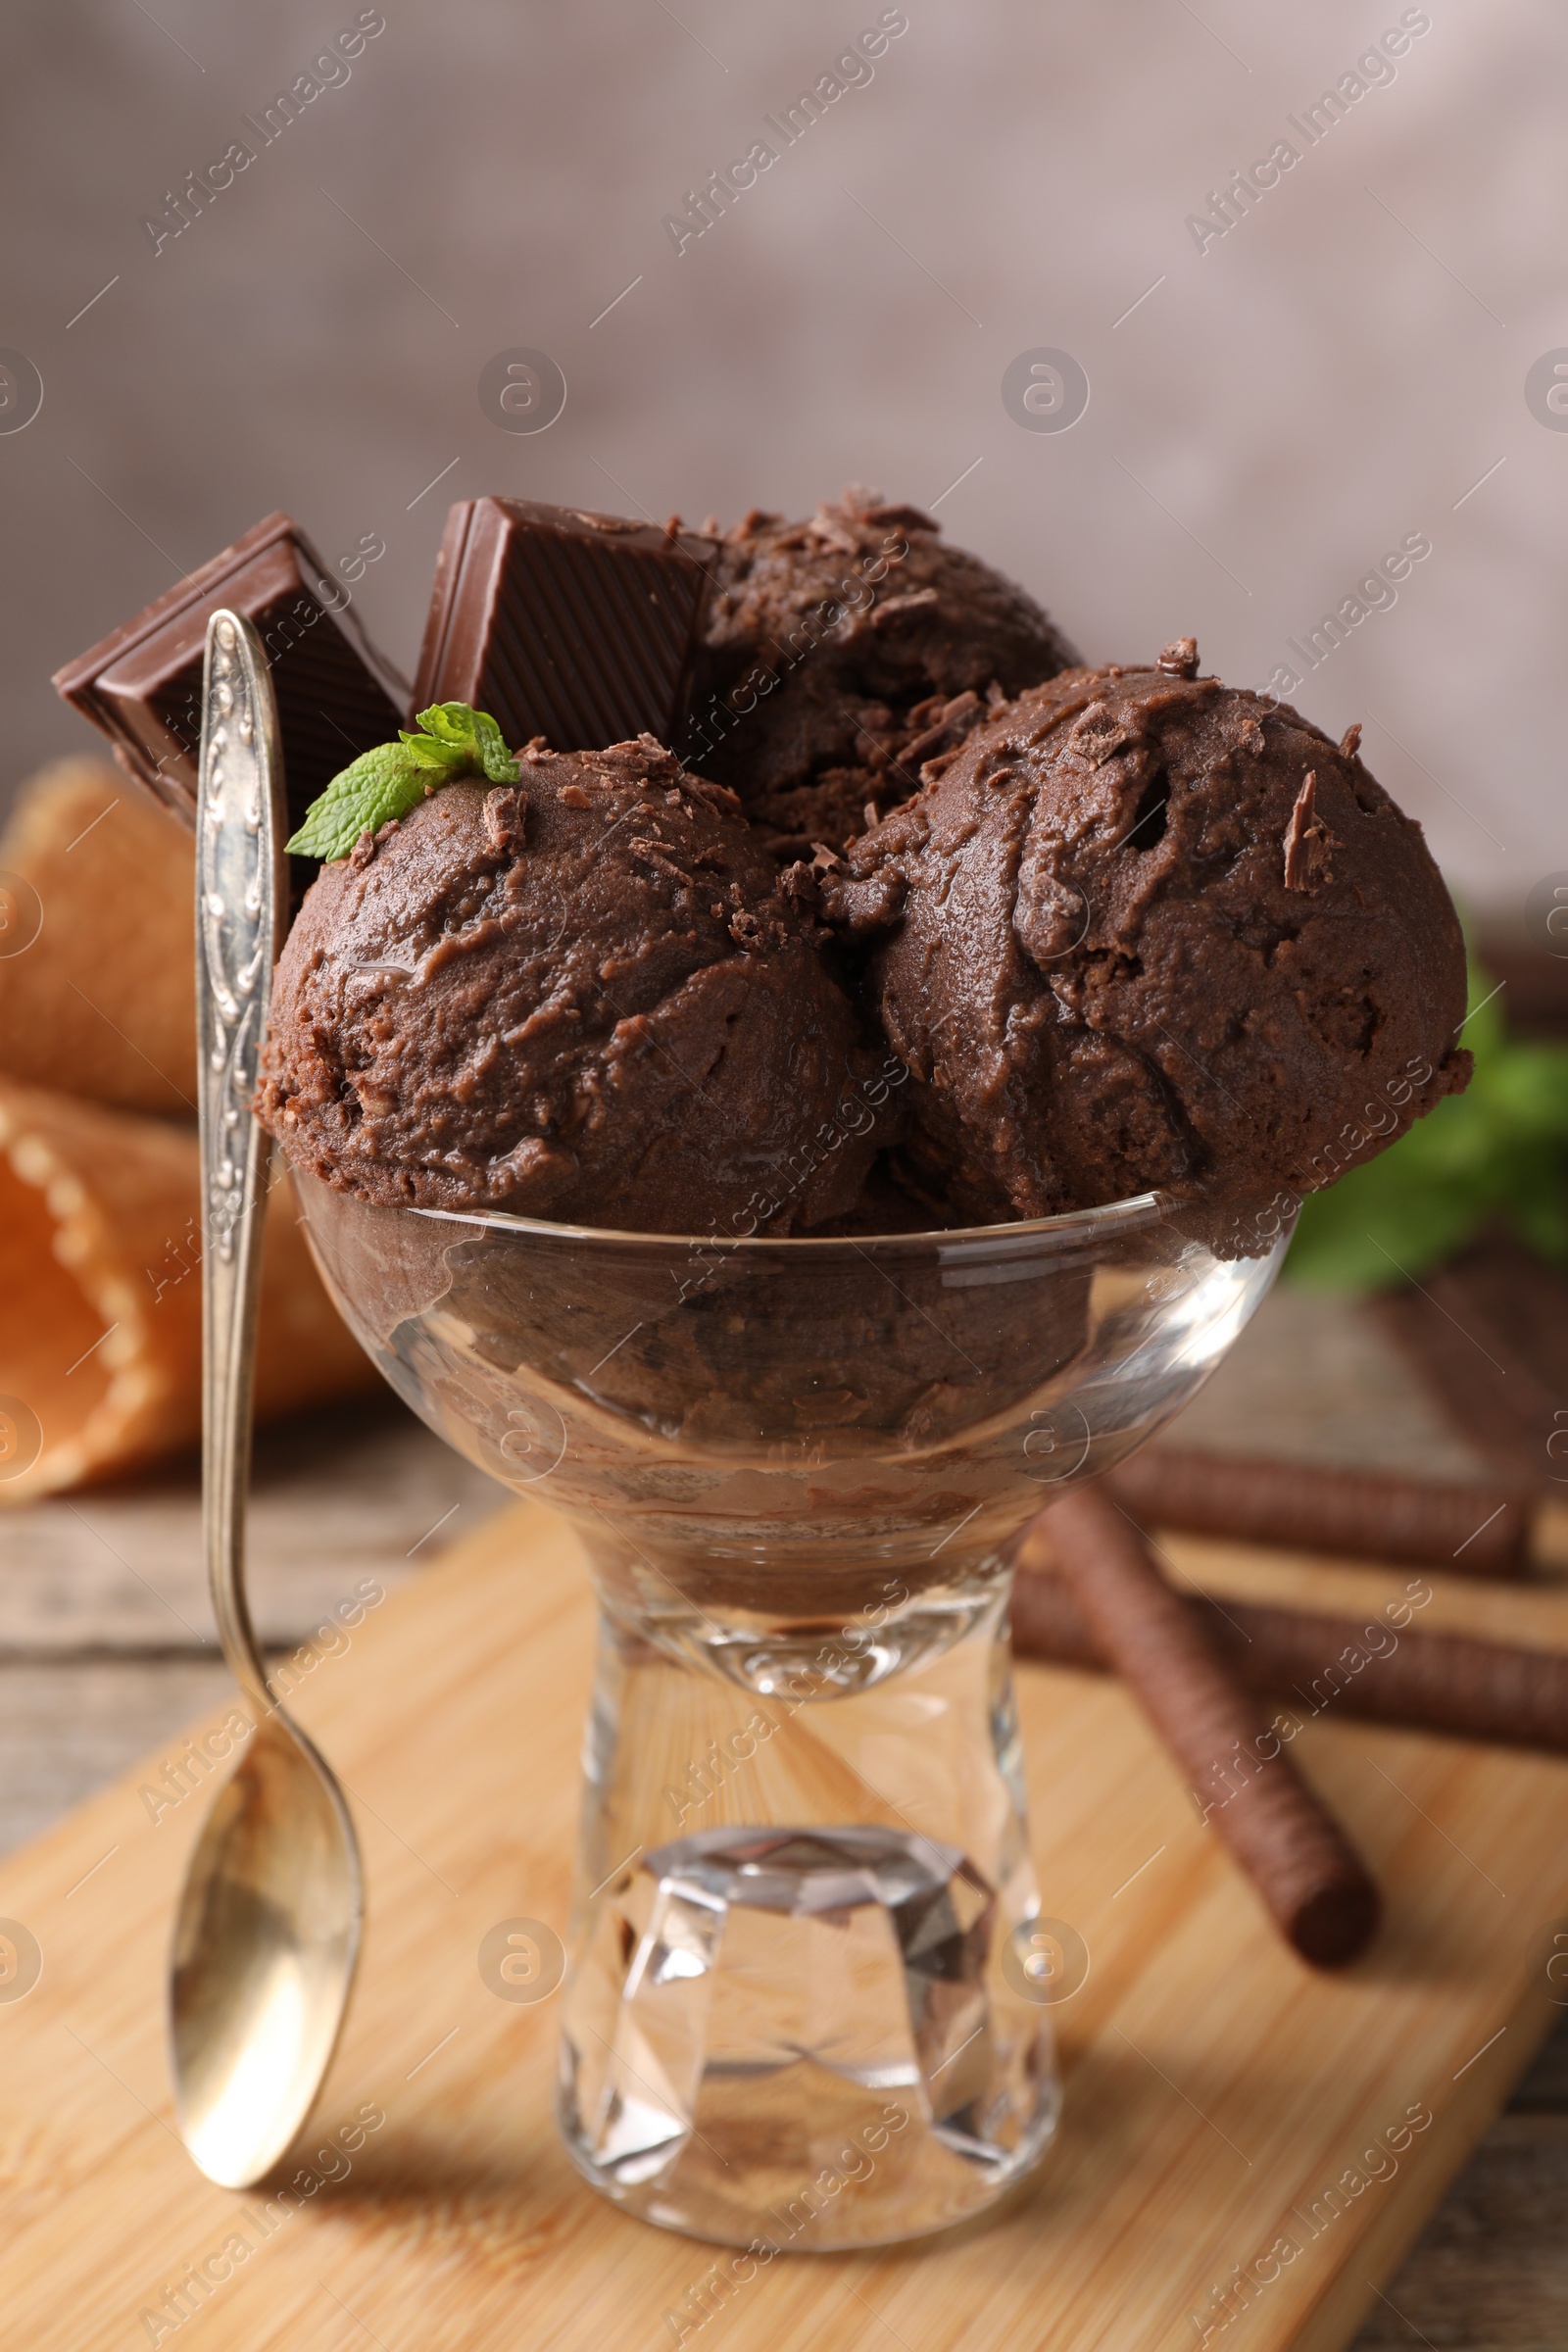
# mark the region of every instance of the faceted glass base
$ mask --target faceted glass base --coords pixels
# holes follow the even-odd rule
[[[1054,2129],[1057,2105],[1049,2020],[1017,1959],[1017,1936],[1037,1912],[1015,1785],[1011,1700],[997,1592],[980,1626],[945,1652],[860,1690],[760,1704],[609,1621],[590,1742],[585,1891],[564,2021],[561,2127],[575,2162],[603,2192],[649,2220],[720,2241],[822,2249],[886,2242],[942,2228],[987,2205],[1040,2157]],[[708,1768],[653,1786],[665,1761],[627,1745],[636,1724],[659,1721],[666,1752],[672,1711]],[[624,1821],[635,1846],[604,1880],[600,1861]],[[858,1800],[883,1820],[821,1818]],[[743,1727],[696,1745],[709,1724],[732,1717]],[[652,1842],[660,1819],[688,1833]]]

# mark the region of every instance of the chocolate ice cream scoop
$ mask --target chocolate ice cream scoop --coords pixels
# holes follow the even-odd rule
[[[1291,709],[1199,676],[1191,639],[1167,647],[1156,666],[1070,671],[994,710],[917,796],[853,843],[825,901],[831,917],[870,944],[870,991],[893,1048],[909,1064],[914,1171],[977,1221],[1095,1205],[1157,1187],[1253,1196],[1322,1186],[1467,1082],[1471,1057],[1455,1045],[1465,1010],[1465,956],[1457,918],[1421,833],[1360,763],[1354,726],[1339,747]]]
[[[684,748],[694,767],[733,787],[778,856],[808,856],[815,841],[837,848],[864,826],[867,802],[886,811],[919,787],[921,763],[950,750],[985,715],[987,692],[1010,695],[1050,677],[1076,657],[1037,603],[989,565],[941,540],[939,525],[911,506],[883,503],[876,492],[852,489],[803,522],[753,512],[720,542],[704,618],[704,675]]]
[[[523,752],[516,786],[452,781],[319,873],[288,937],[276,977],[257,1112],[298,1165],[369,1201],[445,1208],[499,1208],[564,1221],[659,1232],[784,1232],[841,1212],[854,1200],[882,1129],[866,1099],[889,1100],[851,1004],[823,957],[823,935],[719,788],[684,775],[674,758],[648,736],[597,753]]]

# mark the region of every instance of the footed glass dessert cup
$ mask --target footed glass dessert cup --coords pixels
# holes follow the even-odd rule
[[[570,2157],[603,2193],[642,2218],[714,2241],[823,2249],[883,2243],[937,2230],[985,2208],[1040,2159],[1059,2112],[1050,2015],[1070,1965],[1030,1863],[1006,1626],[1010,1546],[1053,1489],[1111,1467],[1189,1398],[1269,1288],[1288,1237],[1289,1204],[1218,1214],[1149,1196],[1060,1218],[958,1232],[818,1240],[683,1240],[373,1205],[294,1175],[318,1265],[350,1323],[397,1392],[465,1456],[572,1517],[594,1569],[602,1622],[564,2016],[560,2122]]]

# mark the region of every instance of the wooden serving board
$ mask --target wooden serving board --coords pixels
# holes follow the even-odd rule
[[[162,2041],[163,1974],[172,1906],[206,1797],[151,1811],[141,1792],[170,1759],[157,1758],[0,1868],[0,1913],[37,1939],[43,1971],[24,1998],[0,1999],[1,2283],[9,2339],[38,2352],[166,2344],[246,2352],[592,2352],[699,2343],[705,2352],[1082,2352],[1220,2343],[1248,2352],[1343,2347],[1557,2014],[1544,1996],[1541,1934],[1568,1911],[1568,1763],[1324,1720],[1297,1747],[1379,1872],[1391,1924],[1367,1961],[1340,1978],[1316,1976],[1282,1948],[1123,1693],[1110,1682],[1039,1667],[1019,1669],[1037,1858],[1047,1910],[1078,1928],[1092,1954],[1088,1984],[1057,2011],[1067,2086],[1064,2128],[1042,2171],[996,2213],[941,2239],[871,2255],[785,2255],[736,2284],[722,2253],[620,2216],[579,2181],[556,2141],[552,2111],[558,2005],[497,1999],[476,1966],[487,1930],[522,1916],[564,1927],[593,1622],[585,1576],[564,1523],[526,1505],[505,1513],[415,1587],[388,1599],[306,1681],[299,1710],[352,1789],[369,1875],[369,1925],[355,2008],[314,2128],[287,2171],[302,2180],[294,2203],[220,2191],[195,2174],[172,2128]],[[1568,1645],[1568,1596],[1475,1594],[1492,1627]],[[1276,1572],[1328,1604],[1403,1590],[1405,1575],[1296,1567]],[[1257,1556],[1187,1543],[1178,1555],[1187,1574],[1256,1591],[1274,1574]],[[1424,1621],[1462,1619],[1472,1597],[1451,1584]]]

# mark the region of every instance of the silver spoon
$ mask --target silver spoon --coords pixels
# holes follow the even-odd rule
[[[341,1790],[329,1768],[270,1692],[244,1591],[244,1514],[249,1474],[255,1337],[270,1145],[249,1110],[285,903],[284,809],[275,701],[260,637],[244,616],[220,610],[208,622],[197,827],[196,943],[204,1250],[203,1530],[211,1592],[222,1653],[242,1691],[254,1726],[236,1768],[217,1797],[187,1870],[175,1926],[171,1986],[171,2048],[177,2123],[195,2162],[217,2183],[241,2188],[263,2177],[282,2156],[308,2118],[335,2049],[356,1967],[364,1907],[359,1847]]]

